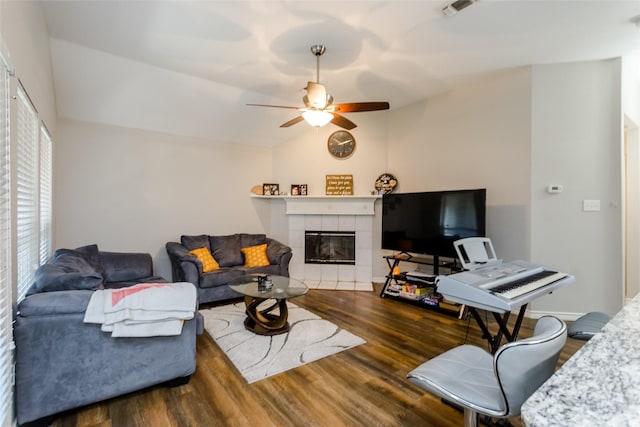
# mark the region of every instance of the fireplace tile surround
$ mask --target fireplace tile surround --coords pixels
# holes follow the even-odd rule
[[[289,243],[294,255],[289,265],[290,276],[303,281],[311,288],[324,289],[351,289],[372,290],[374,202],[380,197],[355,197],[351,196],[333,197],[301,197],[286,198],[289,233]],[[331,231],[355,231],[356,265],[316,264],[305,264],[305,234],[306,230]]]

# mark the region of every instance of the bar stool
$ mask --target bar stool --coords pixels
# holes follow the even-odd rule
[[[490,417],[507,418],[519,415],[521,406],[527,398],[554,373],[558,358],[567,338],[567,330],[564,322],[553,316],[543,316],[537,321],[533,337],[504,344],[493,356],[482,348],[470,345],[463,345],[452,349],[422,364],[410,372],[407,376],[410,381],[445,400],[464,408],[464,427],[477,427],[479,413]]]

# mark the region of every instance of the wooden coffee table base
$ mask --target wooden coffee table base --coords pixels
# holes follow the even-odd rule
[[[268,307],[263,309],[258,309],[258,306],[269,299],[244,296],[247,317],[244,323],[246,329],[257,334],[270,336],[285,333],[289,331],[290,327],[287,321],[288,317],[288,312],[286,299],[276,299],[274,303]],[[271,313],[277,308],[279,309],[279,313]]]

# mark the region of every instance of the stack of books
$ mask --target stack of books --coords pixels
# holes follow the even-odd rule
[[[423,304],[454,312],[459,312],[462,306],[453,302],[445,300],[437,291],[438,276],[419,270],[415,270],[401,273],[394,271],[394,277],[405,282],[403,283],[396,283],[390,284],[386,290],[387,294],[401,297],[417,301]]]
[[[435,284],[436,276],[435,276],[418,271],[401,273],[400,278],[405,281],[400,287],[400,289],[395,288],[398,292],[398,295],[406,298],[418,301],[423,301],[425,297],[434,293],[435,291]]]

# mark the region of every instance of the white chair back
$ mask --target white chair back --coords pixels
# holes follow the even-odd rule
[[[551,316],[543,316],[538,320],[534,329],[534,335],[529,338],[505,344],[494,354],[494,370],[507,405],[507,418],[520,414],[520,409],[525,400],[547,380],[554,372],[561,351],[567,339],[567,331],[566,324],[558,318]]]

